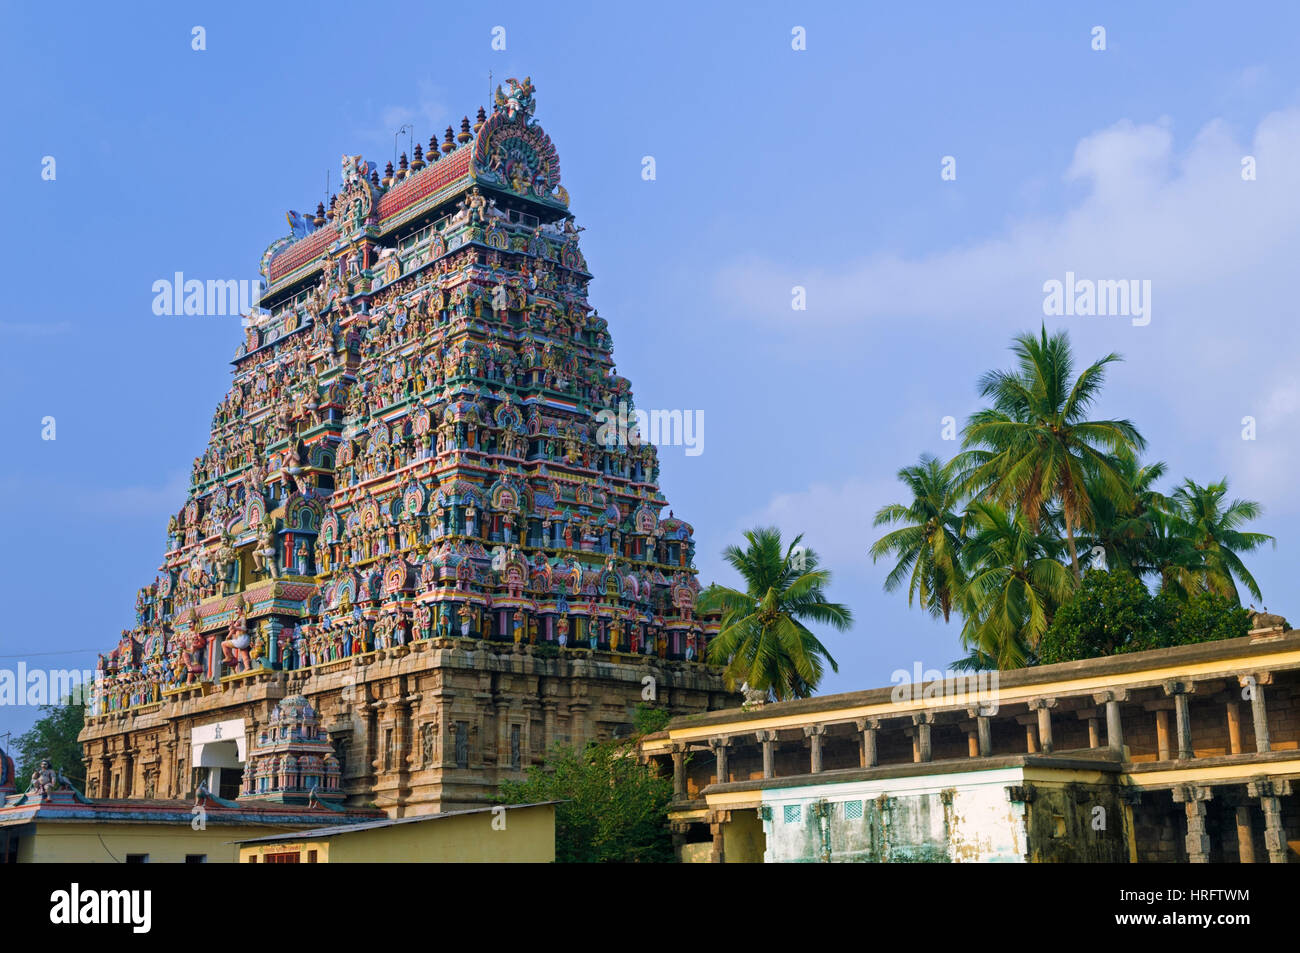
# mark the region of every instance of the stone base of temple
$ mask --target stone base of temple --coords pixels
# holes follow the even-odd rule
[[[718,670],[694,663],[616,653],[575,650],[539,651],[527,645],[440,638],[292,671],[257,670],[202,688],[196,685],[168,695],[155,704],[89,717],[82,735],[88,796],[122,798],[185,798],[205,781],[215,794],[235,799],[244,788],[246,760],[282,698],[302,694],[310,703],[341,764],[341,788],[348,808],[378,807],[395,818],[492,804],[500,781],[520,778],[555,745],[577,745],[631,733],[636,708],[644,703],[677,714],[701,713],[737,705],[740,697],[725,690]]]

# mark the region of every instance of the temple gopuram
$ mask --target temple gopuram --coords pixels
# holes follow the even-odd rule
[[[497,89],[494,108],[381,173],[359,156],[343,156],[341,191],[309,220],[290,213],[291,234],[272,243],[260,261],[266,289],[235,355],[233,385],[214,413],[208,447],[194,462],[188,498],[170,521],[160,575],[137,596],[135,624],[104,657],[83,733],[88,796],[186,798],[202,784],[220,798],[264,798],[284,788],[269,760],[254,757],[280,729],[280,702],[313,719],[310,758],[321,795],[354,807],[373,804],[398,817],[489,803],[500,780],[520,777],[552,747],[627,734],[641,703],[688,715],[735,705],[716,668],[701,661],[718,622],[697,616],[692,527],[669,512],[658,486],[657,449],[646,441],[604,442],[596,415],[634,402],[629,382],[615,372],[609,326],[587,303],[589,275],[552,141],[534,120],[533,86],[528,79]]]

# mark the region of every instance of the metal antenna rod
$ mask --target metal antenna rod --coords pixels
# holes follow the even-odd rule
[[[394,136],[394,144],[393,163],[395,171],[397,167],[397,160],[398,138],[403,131],[408,131],[408,156],[413,150],[410,144],[413,131],[410,124],[403,124],[396,132]]]

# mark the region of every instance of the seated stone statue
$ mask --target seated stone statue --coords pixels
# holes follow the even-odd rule
[[[42,760],[38,769],[32,774],[29,792],[42,800],[46,799],[58,786],[58,778],[56,772],[52,769],[49,760]]]

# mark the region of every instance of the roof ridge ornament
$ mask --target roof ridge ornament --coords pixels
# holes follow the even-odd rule
[[[509,91],[497,88],[492,116],[478,129],[473,146],[473,174],[478,181],[520,195],[568,207],[568,194],[560,185],[560,164],[554,145],[540,125],[532,121],[535,104],[531,79],[526,77],[522,84],[515,78],[507,79]]]
[[[349,236],[377,222],[375,214],[377,207],[375,187],[368,177],[370,167],[360,154],[356,155],[343,154],[342,161],[343,187],[340,191],[336,217],[340,237]]]
[[[498,85],[495,93],[494,112],[503,113],[509,121],[520,121],[526,125],[530,123],[535,109],[535,101],[533,96],[535,89],[530,76],[526,76],[522,84],[515,78],[508,78],[506,81],[510,88],[508,93],[503,92],[502,86]]]

